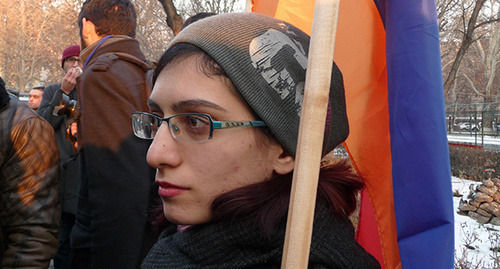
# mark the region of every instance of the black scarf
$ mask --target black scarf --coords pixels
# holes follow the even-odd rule
[[[170,227],[165,230],[142,264],[142,268],[229,268],[280,268],[284,238],[285,234],[286,220],[282,222],[271,237],[262,237],[258,228],[246,221],[239,220],[225,225],[211,224],[183,233],[176,232],[176,227]],[[309,263],[309,268],[380,268],[378,262],[359,245],[355,242],[353,226],[347,218],[335,218],[326,208],[322,207],[315,214],[313,235]]]
[[[0,78],[0,111],[9,103],[10,99],[10,97],[5,87],[5,83],[1,77]]]

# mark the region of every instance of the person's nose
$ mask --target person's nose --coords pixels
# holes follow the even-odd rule
[[[165,121],[160,127],[157,132],[153,141],[150,146],[147,155],[147,162],[151,167],[159,169],[167,167],[175,167],[181,164],[182,160],[181,155],[179,149],[179,142],[175,140],[170,131],[167,123]]]

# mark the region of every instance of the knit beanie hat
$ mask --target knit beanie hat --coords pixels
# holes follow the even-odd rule
[[[67,47],[63,52],[63,54],[61,60],[61,67],[64,68],[64,62],[66,59],[66,58],[74,56],[79,56],[80,54],[80,46],[78,45],[74,45]]]
[[[271,132],[292,156],[296,154],[300,117],[304,95],[304,88],[310,37],[299,29],[283,21],[263,15],[254,13],[230,13],[208,17],[194,23],[185,28],[174,38],[169,46],[179,43],[190,43],[200,48],[213,58],[226,73],[244,99],[253,110],[266,124]],[[322,156],[324,156],[347,138],[349,130],[346,112],[344,90],[342,75],[334,62],[333,66]]]

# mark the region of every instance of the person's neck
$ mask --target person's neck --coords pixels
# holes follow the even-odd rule
[[[85,62],[87,58],[91,53],[100,43],[103,38],[108,37],[106,36],[102,36],[102,37],[96,40],[88,46],[81,51],[80,58],[82,62]],[[105,41],[101,46],[102,47],[110,44],[123,39],[130,38],[132,38],[131,37],[123,35],[113,35],[113,36]]]

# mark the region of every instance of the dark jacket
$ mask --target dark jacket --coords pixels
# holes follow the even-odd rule
[[[58,238],[60,218],[58,175],[58,169],[59,155],[54,133],[52,127],[25,104],[13,97],[8,103],[0,108],[0,226],[0,268],[48,268],[51,259],[55,256],[58,244]],[[6,93],[5,89],[0,91]]]
[[[208,224],[183,233],[176,232],[176,227],[169,226],[163,233],[142,264],[142,268],[146,269],[161,268],[175,268],[192,269],[196,268],[213,269],[268,268],[280,268],[284,244],[286,221],[286,217],[270,237],[262,236],[260,231],[254,224],[244,220],[236,220],[222,225],[218,224]],[[318,206],[315,215],[309,261],[309,268],[337,268],[341,269],[356,268],[362,269],[381,268],[376,259],[364,250],[354,239],[354,229],[352,224],[346,217],[334,216],[323,206]]]
[[[158,197],[156,184],[154,182],[154,170],[146,163],[146,154],[151,141],[142,140],[134,136],[131,125],[131,113],[138,111],[147,111],[147,100],[149,96],[149,90],[146,85],[144,63],[145,59],[136,40],[126,36],[114,36],[96,49],[96,43],[82,51],[81,58],[85,64],[91,52],[95,51],[76,83],[81,116],[78,125],[78,141],[80,149],[81,181],[76,223],[71,235],[72,248],[90,248],[92,268],[137,268],[157,238],[147,222],[149,208],[153,201],[153,197]],[[137,59],[136,63],[117,57],[119,53],[127,54],[131,59]]]
[[[79,162],[78,155],[73,149],[72,144],[68,141],[66,133],[68,118],[66,115],[56,116],[53,115],[54,107],[59,106],[63,91],[60,89],[61,83],[49,85],[45,88],[41,102],[37,113],[51,124],[56,134],[56,138],[60,153],[60,192],[62,211],[76,215],[78,187],[78,174]],[[77,100],[76,88],[70,92],[69,96],[70,100]]]

